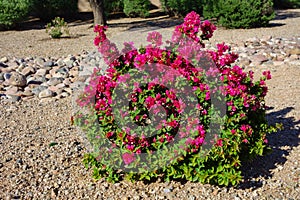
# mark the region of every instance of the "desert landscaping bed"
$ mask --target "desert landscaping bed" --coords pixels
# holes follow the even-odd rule
[[[262,71],[270,70],[273,78],[267,82],[269,90],[266,100],[269,108],[267,117],[270,123],[283,123],[285,129],[267,137],[274,153],[247,164],[243,167],[245,179],[238,187],[220,187],[188,182],[174,182],[166,183],[159,180],[152,183],[146,183],[138,182],[134,183],[123,181],[114,185],[103,180],[94,183],[91,177],[92,172],[84,168],[81,161],[86,150],[85,143],[78,129],[71,124],[70,120],[73,110],[74,92],[79,85],[86,80],[93,67],[99,65],[101,58],[93,45],[94,34],[91,20],[70,22],[70,30],[73,36],[69,38],[63,38],[58,40],[50,39],[42,25],[36,22],[32,28],[21,26],[21,30],[0,32],[0,128],[0,199],[162,199],[299,199],[300,193],[300,149],[299,145],[300,117],[300,70],[300,9],[277,11],[277,18],[271,22],[271,27],[245,30],[226,30],[221,28],[216,31],[215,36],[207,45],[210,47],[217,42],[228,42],[240,56],[238,63],[247,70],[253,70],[256,77],[261,76]],[[139,38],[145,38],[147,31],[157,30],[163,33],[166,40],[179,19],[171,19],[164,17],[153,19],[126,19],[110,20],[108,34],[116,42],[132,40],[138,43]],[[9,81],[15,70],[23,75],[17,79],[22,81]],[[27,83],[21,83],[24,78]]]

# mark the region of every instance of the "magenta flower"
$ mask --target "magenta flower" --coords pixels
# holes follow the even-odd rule
[[[97,46],[106,40],[106,36],[104,32],[104,30],[105,32],[107,28],[106,26],[96,25],[94,28],[94,32],[98,33],[99,34],[95,37],[94,41],[94,45]]]
[[[250,142],[246,139],[242,140],[243,143],[247,143]]]
[[[212,37],[215,30],[216,30],[216,26],[211,23],[210,21],[206,20],[203,22],[202,22],[201,26],[201,30],[203,34],[203,36],[207,39],[211,38]]]
[[[108,26],[99,25],[95,25],[94,30],[94,32],[100,33],[106,31],[107,27]]]
[[[148,108],[151,108],[155,103],[155,98],[154,98],[150,96],[146,98],[145,101],[146,104]]]
[[[139,68],[143,66],[145,63],[146,65],[147,59],[147,58],[145,54],[140,54],[136,56],[134,62],[135,67]]]
[[[136,54],[137,52],[136,53],[136,48],[134,47],[134,43],[132,42],[124,42],[124,48],[122,49],[122,53],[124,54],[128,54],[130,55],[129,58],[133,55],[131,54]]]
[[[215,145],[221,147],[223,146],[223,142],[222,139],[218,139]]]
[[[115,134],[112,132],[108,132],[106,135],[107,138],[109,138],[113,136]]]
[[[149,32],[147,39],[147,41],[153,44],[153,45],[158,47],[162,45],[162,36],[159,32],[155,31],[154,31],[150,33]]]
[[[134,149],[134,145],[127,145],[126,148],[131,151],[135,150]]]
[[[128,165],[134,161],[135,159],[134,153],[124,153],[122,156],[123,160],[126,166],[127,165]]]
[[[248,128],[248,126],[244,124],[243,124],[240,129],[244,132],[246,132]]]
[[[272,79],[271,78],[271,76],[270,71],[264,71],[263,74],[266,78],[268,80]]]

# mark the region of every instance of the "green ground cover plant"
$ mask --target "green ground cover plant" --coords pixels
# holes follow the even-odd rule
[[[68,36],[70,35],[68,26],[67,22],[64,21],[64,18],[56,17],[51,21],[51,22],[46,25],[46,33],[48,33],[49,34],[51,38],[58,39],[56,38],[61,38],[64,33],[67,37]]]

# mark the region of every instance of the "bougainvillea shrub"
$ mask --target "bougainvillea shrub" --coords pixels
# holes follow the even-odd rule
[[[253,82],[253,72],[244,72],[241,67],[233,64],[238,57],[225,43],[217,44],[217,50],[206,49],[204,41],[213,36],[216,27],[208,21],[200,21],[200,16],[194,12],[190,12],[185,18],[183,24],[176,27],[170,40],[163,46],[162,35],[158,32],[148,33],[147,43],[144,47],[136,48],[132,42],[125,42],[123,50],[119,51],[116,45],[106,38],[104,26],[95,26],[94,30],[97,34],[94,42],[108,67],[103,75],[100,69],[95,69],[91,77],[90,82],[77,102],[85,110],[89,110],[88,114],[81,112],[75,115],[75,124],[81,127],[92,147],[92,152],[85,155],[84,164],[94,169],[94,177],[98,179],[104,177],[109,181],[118,181],[122,179],[137,180],[152,180],[158,177],[164,180],[179,179],[222,185],[236,184],[242,179],[240,167],[243,161],[248,161],[269,151],[267,134],[278,129],[268,125],[265,115],[266,107],[264,99],[268,90],[265,82],[271,78],[270,71],[265,71],[259,81]]]

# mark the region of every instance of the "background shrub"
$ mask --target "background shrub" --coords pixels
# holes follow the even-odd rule
[[[139,16],[141,17],[145,17],[149,16],[149,12],[150,6],[151,4],[149,0],[124,0],[124,12],[127,16],[131,17],[135,17]]]
[[[78,8],[77,4],[77,0],[42,0],[44,1],[38,0],[32,0],[32,9],[34,14],[42,20],[45,21],[49,21],[55,17],[58,16],[64,16],[64,17],[73,15],[77,12]]]
[[[273,0],[204,0],[203,14],[205,18],[216,18],[218,23],[223,26],[229,28],[250,28],[267,26],[270,20],[271,20],[275,17],[275,13],[273,9]]]
[[[300,0],[274,0],[274,7],[279,9],[294,8],[300,8]]]
[[[164,10],[167,11],[169,15],[174,16],[172,15],[180,16],[184,16],[188,13],[192,11],[194,11],[200,14],[202,13],[202,0],[160,0]]]
[[[114,13],[123,12],[124,6],[123,0],[105,0],[104,3],[105,7],[105,11],[107,14]]]
[[[0,30],[2,29],[6,29],[10,28],[16,24],[18,22],[25,19],[23,18],[26,17],[29,11],[30,4],[29,0],[1,0],[0,3]]]

